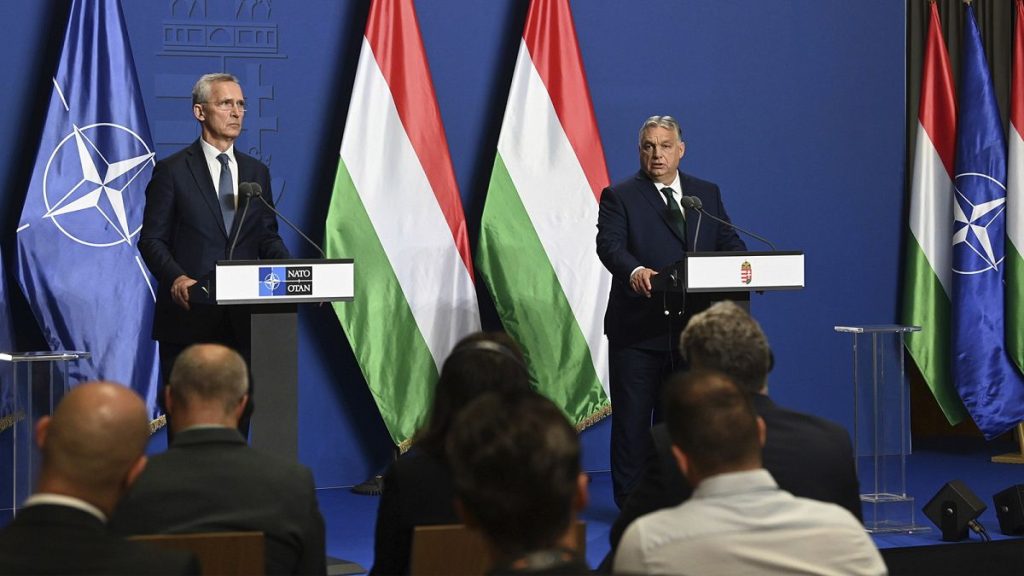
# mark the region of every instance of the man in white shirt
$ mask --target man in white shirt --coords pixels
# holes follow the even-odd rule
[[[838,505],[800,498],[780,489],[770,474],[762,467],[761,452],[765,437],[765,424],[755,411],[750,398],[730,378],[716,372],[696,371],[674,377],[666,386],[665,402],[666,422],[673,443],[672,452],[685,477],[695,487],[692,497],[681,505],[642,516],[626,530],[614,560],[616,573],[729,575],[740,574],[791,573],[878,575],[888,572],[880,554],[856,517]]]

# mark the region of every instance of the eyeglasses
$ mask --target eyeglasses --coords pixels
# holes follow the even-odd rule
[[[244,100],[234,101],[230,99],[226,99],[216,102],[207,102],[205,103],[210,104],[221,111],[229,111],[236,107],[241,112],[245,112],[247,108]]]

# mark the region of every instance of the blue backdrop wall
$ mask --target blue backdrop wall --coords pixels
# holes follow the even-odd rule
[[[905,9],[903,1],[803,0],[706,2],[694,0],[576,0],[571,3],[611,179],[625,178],[637,168],[636,131],[649,114],[672,114],[682,121],[687,148],[682,169],[721,184],[733,221],[763,233],[781,248],[806,251],[807,287],[803,291],[755,296],[752,306],[775,348],[777,363],[769,385],[774,398],[787,405],[852,425],[848,341],[831,330],[836,323],[893,323],[897,318],[904,221],[905,128]],[[239,76],[251,105],[240,147],[270,164],[281,211],[318,240],[322,233],[369,0],[122,0],[157,154],[162,157],[192,141],[199,134],[190,114],[189,88],[200,73],[227,70]],[[474,245],[511,76],[528,5],[528,0],[416,0],[416,8],[469,225]],[[319,486],[351,485],[374,473],[390,459],[390,442],[344,336],[329,307],[307,307],[300,312],[300,457],[314,469]],[[0,2],[8,47],[0,58],[0,76],[9,86],[0,96],[0,240],[9,271],[17,224],[63,30],[66,1]],[[586,469],[607,469],[607,421],[583,433]],[[31,317],[15,309],[20,347],[38,343]],[[311,257],[315,251],[286,229],[284,238],[297,255]],[[485,290],[480,289],[485,325],[497,326]],[[220,28],[236,34],[209,33]]]

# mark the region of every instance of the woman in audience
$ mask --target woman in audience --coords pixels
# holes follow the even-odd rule
[[[445,443],[448,432],[459,411],[471,401],[485,392],[524,389],[530,388],[528,371],[521,352],[510,336],[500,332],[479,332],[468,336],[457,344],[443,365],[427,421],[414,437],[412,448],[396,460],[385,473],[383,491],[379,505],[375,536],[375,557],[371,575],[409,574],[413,528],[418,525],[460,523],[453,507],[454,488],[445,452]]]

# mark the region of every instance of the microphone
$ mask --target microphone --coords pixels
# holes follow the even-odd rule
[[[700,214],[705,215],[714,220],[729,227],[744,233],[768,245],[772,251],[778,251],[773,243],[763,237],[720,218],[703,210],[701,200],[694,196],[681,196],[680,204],[686,208],[691,208],[695,210]],[[700,219],[698,219],[697,231],[699,234]],[[696,246],[696,238],[694,243]]]
[[[228,260],[233,260],[233,254],[240,235],[240,233],[253,193],[253,186],[258,186],[258,184],[254,184],[247,182],[240,182],[238,191],[240,198],[245,200],[245,205],[241,214],[238,218],[238,221],[229,251]]]
[[[262,203],[291,228],[318,251],[323,259],[327,259],[323,250],[294,224],[290,221],[282,214],[262,196],[262,188],[259,183],[253,183],[250,184],[252,197],[259,199]]]
[[[698,212],[698,217],[695,230],[694,239],[694,248],[697,246],[698,242],[703,213],[701,200],[695,196],[684,196],[686,195],[680,197],[680,203],[684,209],[691,209]]]

